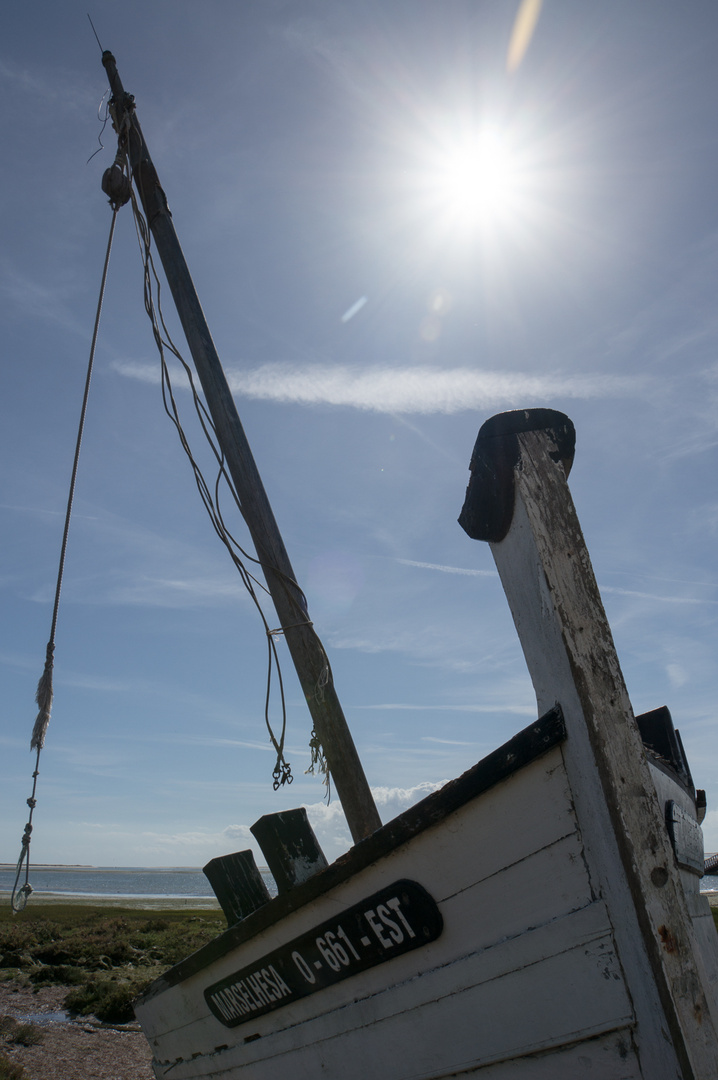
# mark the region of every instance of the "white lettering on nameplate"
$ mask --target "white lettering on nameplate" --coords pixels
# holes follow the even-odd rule
[[[436,903],[421,885],[411,881],[401,880],[345,910],[339,915],[266,955],[262,959],[205,989],[204,995],[211,1011],[226,1026],[232,1027],[325,988],[394,957],[420,947],[437,938],[443,929],[443,920]]]

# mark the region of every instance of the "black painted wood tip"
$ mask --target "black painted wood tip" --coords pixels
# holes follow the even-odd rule
[[[514,501],[514,469],[520,459],[518,435],[525,432],[546,431],[552,435],[557,449],[550,451],[551,458],[562,463],[567,477],[573,461],[575,446],[575,429],[571,420],[563,413],[551,409],[538,408],[501,413],[487,420],[480,429],[470,463],[471,478],[469,482],[463,507],[458,522],[471,539],[499,542],[507,535],[513,515]]]

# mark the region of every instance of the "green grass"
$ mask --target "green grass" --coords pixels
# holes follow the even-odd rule
[[[84,984],[68,994],[65,999],[65,1008],[72,1013],[82,1015],[94,1015],[98,1019],[107,1023],[120,1024],[131,1022],[134,1018],[133,1002],[138,995],[151,981],[139,974],[127,976],[98,977],[90,975]]]
[[[187,910],[151,912],[128,908],[114,908],[67,905],[31,905],[13,917],[9,906],[0,908],[0,978],[16,979],[36,986],[57,984],[75,987],[64,1001],[68,1010],[86,1015],[92,1014],[107,1022],[122,1023],[133,1019],[131,1002],[148,985],[168,968],[214,938],[226,928],[226,920],[220,912]]]

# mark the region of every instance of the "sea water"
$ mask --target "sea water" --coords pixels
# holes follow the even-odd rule
[[[43,892],[69,897],[90,897],[193,899],[213,898],[213,889],[199,868],[121,868],[102,867],[42,869],[35,870],[31,866],[30,879],[36,900],[41,900]],[[16,870],[0,869],[0,892],[11,892],[15,879]],[[718,876],[705,876],[701,881],[701,891],[718,891]],[[276,894],[276,885],[267,870],[261,872],[271,896]]]
[[[132,898],[201,899],[213,898],[214,892],[200,868],[66,867],[53,869],[35,869],[31,866],[29,879],[36,900],[41,901],[43,893],[72,897]],[[0,892],[11,892],[15,881],[16,870],[0,869]],[[271,895],[276,895],[276,887],[268,871],[262,871],[263,876]],[[24,870],[19,884],[25,883]]]

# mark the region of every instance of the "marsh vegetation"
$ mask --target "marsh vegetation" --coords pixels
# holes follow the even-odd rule
[[[37,987],[53,984],[69,987],[64,1004],[69,1013],[93,1016],[108,1023],[125,1023],[133,1019],[132,1000],[151,982],[168,968],[215,937],[227,927],[222,912],[183,910],[151,912],[134,909],[65,905],[35,905],[31,902],[23,913],[13,916],[8,906],[0,909],[0,979],[14,980]]]

